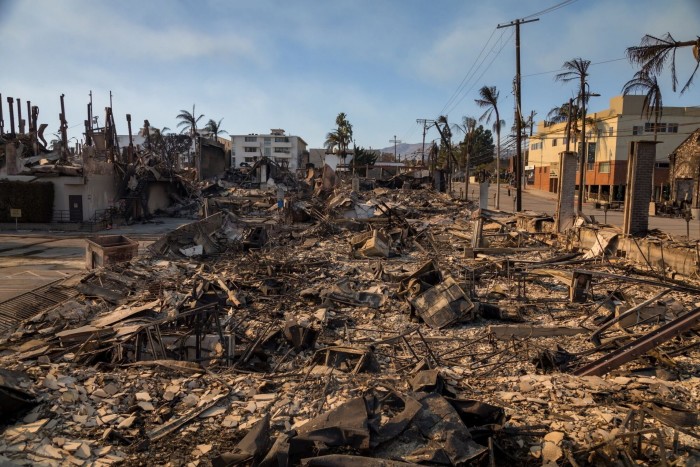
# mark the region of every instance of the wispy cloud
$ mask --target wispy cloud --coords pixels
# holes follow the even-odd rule
[[[8,22],[0,33],[0,38],[13,44],[12,50],[19,54],[29,53],[38,54],[37,58],[56,61],[77,52],[83,56],[85,61],[98,60],[110,60],[115,64],[122,60],[147,60],[155,62],[169,62],[200,57],[232,56],[255,60],[257,56],[255,52],[256,46],[250,38],[229,29],[208,30],[195,27],[182,18],[175,24],[163,25],[156,21],[150,22],[136,21],[130,16],[128,8],[120,8],[119,3],[73,2],[68,6],[63,2],[44,1],[40,2],[17,2],[14,13],[18,17],[32,17],[32,22]]]

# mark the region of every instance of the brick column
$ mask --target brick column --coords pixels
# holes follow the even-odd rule
[[[577,154],[574,152],[560,152],[559,159],[558,196],[556,218],[556,222],[557,232],[563,232],[573,226],[575,217],[575,192],[577,164]]]
[[[16,175],[19,173],[18,166],[19,168],[18,159],[18,152],[15,146],[15,142],[10,140],[5,146],[6,166],[6,171],[7,175]]]
[[[656,150],[656,141],[637,141],[630,143],[628,156],[626,193],[624,206],[623,233],[627,235],[644,235],[648,229],[649,205],[652,193],[652,179],[655,162]]]

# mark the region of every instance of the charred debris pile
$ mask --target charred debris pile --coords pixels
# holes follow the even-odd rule
[[[181,227],[153,243],[148,254],[65,281],[72,298],[48,307],[2,337],[0,359],[2,430],[0,452],[7,465],[263,465],[267,466],[538,465],[692,465],[699,460],[700,354],[700,289],[693,278],[615,254],[617,236],[596,231],[593,247],[582,246],[579,229],[564,235],[552,234],[548,216],[475,210],[472,205],[429,190],[352,191],[343,185],[332,191],[288,190],[279,204],[278,190],[242,189],[240,181],[204,186],[206,218]]]

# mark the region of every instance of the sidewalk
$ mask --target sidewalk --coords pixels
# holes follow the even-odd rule
[[[194,219],[184,218],[155,218],[151,220],[143,223],[139,222],[129,225],[118,226],[114,228],[92,232],[52,230],[28,230],[22,229],[22,224],[19,224],[19,230],[0,230],[0,238],[9,238],[13,237],[30,238],[38,237],[41,238],[88,238],[96,236],[109,235],[123,235],[137,239],[148,240],[154,240],[167,233],[185,224],[192,222]]]
[[[688,226],[684,218],[677,218],[657,216],[649,216],[649,229],[664,232],[678,241],[686,241],[688,229],[690,233],[690,240],[700,240],[700,219],[693,219]],[[557,194],[531,188],[522,191],[522,209],[540,212],[544,212],[552,216],[556,213]],[[623,213],[621,209],[610,210],[606,213],[602,208],[596,208],[596,201],[583,202],[583,211],[587,216],[591,216],[598,222],[615,226],[621,229],[623,224]],[[507,185],[501,185],[500,209],[510,211],[514,210],[514,201],[515,189],[511,187],[511,196],[507,196]],[[489,193],[489,207],[495,207],[494,198],[496,189],[495,185],[491,185]]]

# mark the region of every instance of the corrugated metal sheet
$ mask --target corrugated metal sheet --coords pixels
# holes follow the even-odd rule
[[[23,321],[30,318],[51,307],[66,300],[74,297],[78,293],[72,288],[65,288],[60,286],[64,279],[61,279],[31,291],[22,294],[2,302],[0,302],[0,333],[3,333],[13,328]]]

